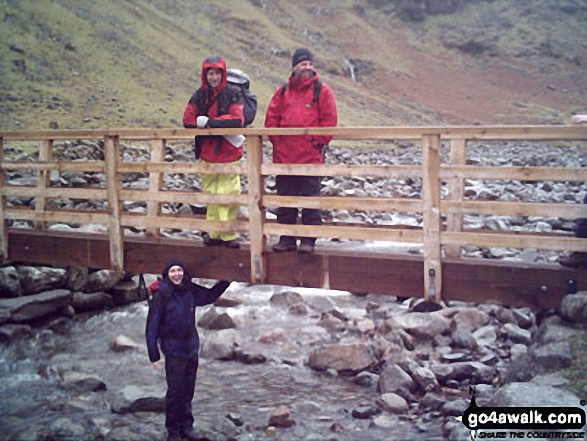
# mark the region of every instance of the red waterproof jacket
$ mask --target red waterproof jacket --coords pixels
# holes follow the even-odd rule
[[[316,72],[313,77],[297,79],[292,73],[285,91],[282,95],[282,86],[275,93],[271,100],[266,114],[265,127],[272,128],[295,127],[329,127],[337,125],[337,114],[335,98],[332,90],[327,84],[322,83],[317,104],[314,100],[314,83],[320,79]],[[323,149],[331,141],[332,136],[319,135],[289,136],[270,136],[269,139],[273,146],[273,163],[316,164],[323,164]]]
[[[243,126],[244,120],[241,93],[238,87],[227,84],[226,64],[224,59],[220,57],[212,57],[203,61],[201,74],[202,86],[192,96],[184,112],[183,123],[185,128],[197,128],[197,116],[207,116],[209,119],[207,127],[212,128],[238,128]],[[238,161],[242,156],[242,146],[237,148],[221,136],[196,136],[197,150],[201,148],[201,157],[204,161],[214,163],[224,163]],[[220,68],[222,72],[222,83],[215,88],[211,88],[206,79],[207,70],[211,68]]]

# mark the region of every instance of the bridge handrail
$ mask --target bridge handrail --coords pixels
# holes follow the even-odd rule
[[[249,233],[252,282],[262,284],[266,277],[264,259],[267,236],[283,234],[305,236],[423,243],[426,297],[440,298],[442,286],[442,248],[447,256],[460,256],[460,247],[467,245],[555,250],[587,251],[585,241],[568,235],[512,232],[463,231],[463,215],[468,214],[553,217],[570,218],[587,217],[587,206],[582,204],[554,203],[528,203],[496,201],[473,201],[464,199],[464,179],[542,180],[587,182],[587,169],[581,168],[475,166],[466,164],[467,141],[479,140],[587,141],[587,126],[428,126],[424,127],[345,127],[272,129],[258,128],[236,129],[128,129],[19,132],[0,132],[0,167],[3,172],[25,170],[39,172],[37,187],[7,186],[5,173],[0,174],[0,248],[4,257],[8,257],[8,221],[17,219],[34,221],[37,228],[46,228],[46,222],[95,223],[108,225],[112,268],[123,268],[124,226],[145,228],[148,234],[158,235],[161,228],[174,228]],[[420,141],[422,146],[422,164],[398,165],[304,165],[263,163],[263,140],[270,135],[309,135],[330,134],[336,139],[395,139]],[[412,199],[377,197],[289,197],[265,194],[264,177],[278,174],[336,176],[415,177],[423,179],[422,199]],[[266,221],[266,209],[281,206],[308,208],[410,212],[423,213],[422,229],[394,226],[308,225],[283,225]],[[244,134],[247,138],[247,163],[223,164],[165,162],[165,146],[168,141],[191,140],[197,135]],[[247,174],[249,192],[239,195],[213,195],[175,190],[162,190],[163,173],[232,173]],[[199,218],[162,214],[159,206],[161,202],[214,203],[249,205],[249,219],[230,222],[208,221]],[[105,161],[56,161],[50,159],[54,141],[73,139],[104,140]],[[106,188],[70,188],[52,187],[49,173],[53,170],[102,172],[106,173]],[[41,141],[38,162],[4,161],[4,145],[6,141]],[[108,200],[108,211],[47,210],[48,198],[99,199]],[[120,140],[151,141],[151,162],[124,162],[120,160]],[[121,187],[121,173],[149,173],[149,190],[130,189]],[[35,210],[7,207],[7,197],[35,198]],[[145,214],[123,212],[122,203],[130,200],[147,202]],[[441,164],[440,147],[443,141],[450,142],[450,164]],[[441,181],[449,182],[450,192],[448,198],[441,198]],[[442,215],[446,216],[446,227],[442,223]]]

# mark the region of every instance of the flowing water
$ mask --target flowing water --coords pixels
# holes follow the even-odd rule
[[[398,417],[386,414],[383,424],[374,425],[372,419],[357,419],[352,417],[352,409],[375,405],[377,394],[375,386],[367,387],[357,385],[349,378],[314,371],[305,365],[310,350],[317,345],[337,342],[338,336],[317,325],[321,309],[336,308],[350,318],[365,316],[366,299],[339,292],[318,290],[301,290],[309,313],[295,316],[284,307],[272,306],[268,300],[273,294],[287,289],[273,286],[252,286],[234,283],[225,296],[245,299],[245,304],[225,310],[235,319],[241,346],[249,352],[264,354],[268,360],[264,364],[249,365],[234,361],[222,361],[200,358],[194,408],[197,426],[214,426],[228,414],[238,414],[244,422],[236,439],[326,439],[349,440],[360,439],[385,440],[442,438],[442,419],[427,425],[426,434],[412,422],[413,416]],[[104,439],[112,428],[126,427],[140,439],[164,439],[164,417],[163,413],[113,414],[110,405],[123,389],[133,385],[148,395],[162,397],[165,393],[164,374],[153,369],[147,357],[144,341],[144,330],[148,306],[143,302],[97,314],[80,316],[35,329],[34,334],[3,348],[0,357],[0,439],[45,439],[47,433],[68,433],[62,426],[83,428],[89,439]],[[107,385],[107,391],[76,393],[63,387],[62,377],[73,370],[97,376]],[[270,410],[283,405],[290,410],[296,423],[293,427],[278,430],[273,434],[266,432]],[[124,335],[139,343],[140,349],[118,353],[110,349],[109,344],[117,335]],[[402,308],[391,297],[370,298],[390,308]],[[259,342],[259,337],[272,333],[281,337],[271,344]],[[199,329],[202,342],[214,331]],[[198,318],[207,311],[199,307]]]

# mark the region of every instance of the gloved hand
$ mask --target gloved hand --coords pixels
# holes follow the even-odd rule
[[[151,284],[149,288],[150,290],[151,295],[152,297],[157,290],[158,290],[158,285],[159,287],[160,280],[157,280]]]
[[[200,128],[205,128],[207,125],[209,118],[206,116],[198,116],[197,119],[197,127]]]

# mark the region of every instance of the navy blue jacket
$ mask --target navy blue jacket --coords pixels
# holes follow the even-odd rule
[[[206,288],[192,282],[188,272],[184,270],[184,280],[180,285],[176,285],[167,278],[168,266],[163,274],[163,278],[159,284],[158,290],[154,295],[149,307],[146,328],[146,339],[149,358],[152,363],[161,359],[157,342],[160,341],[162,352],[167,356],[190,358],[197,356],[199,349],[199,338],[195,322],[195,307],[204,306],[212,303],[220,297],[231,283],[224,281],[218,282],[211,288]]]

